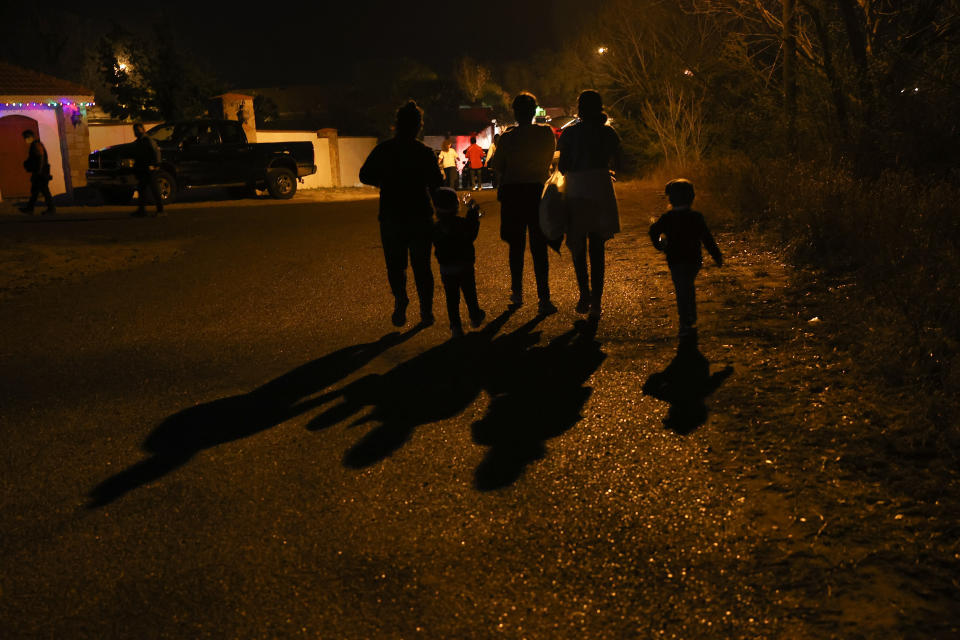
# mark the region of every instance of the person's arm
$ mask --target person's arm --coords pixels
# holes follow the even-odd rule
[[[607,127],[610,133],[611,145],[610,169],[614,176],[620,169],[622,161],[622,149],[619,136],[611,127]]]
[[[651,225],[649,229],[649,236],[653,245],[657,250],[662,251],[666,250],[664,244],[661,240],[661,235],[665,232],[664,216],[661,216],[658,220]]]
[[[720,251],[709,229],[704,220],[703,224],[702,239],[704,246],[718,267],[723,267],[723,259]]]
[[[371,152],[366,159],[359,172],[359,178],[361,183],[377,187],[381,186],[383,175],[380,146],[376,146]]]
[[[557,147],[559,151],[558,170],[564,175],[568,172],[571,167],[572,160],[570,151],[573,129],[566,129],[561,135],[557,143]]]
[[[504,144],[506,144],[503,136],[501,136],[500,142],[498,147],[492,147],[493,151],[488,154],[488,168],[494,172],[500,180],[505,169],[504,164],[505,158],[505,154],[502,148]]]
[[[434,164],[428,160],[425,164],[426,178],[427,185],[431,192],[443,185],[445,181],[445,177],[443,169],[439,164]],[[427,148],[427,152],[431,157],[433,152]]]
[[[467,213],[465,217],[468,236],[472,243],[477,238],[480,225],[480,206],[474,202],[472,202],[468,209]]]
[[[30,146],[29,153],[29,160],[31,168],[31,174],[38,175],[43,172],[44,164],[44,151],[42,144],[39,140],[35,140]]]

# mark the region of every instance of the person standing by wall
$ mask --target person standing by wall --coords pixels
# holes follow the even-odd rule
[[[417,139],[422,123],[422,109],[412,100],[398,110],[394,137],[377,145],[369,154],[359,172],[360,182],[380,188],[379,215],[381,237],[389,284],[396,303],[391,320],[396,327],[406,324],[406,310],[409,301],[406,289],[406,272],[408,257],[412,268],[420,304],[421,325],[428,326],[434,323],[432,308],[434,282],[430,257],[433,217],[432,192],[443,184],[444,177],[439,168],[433,151]]]
[[[442,143],[440,152],[438,158],[438,162],[445,176],[445,186],[457,190],[459,179],[458,163],[459,159],[456,151],[453,147],[449,138],[445,138]]]
[[[163,201],[155,179],[154,172],[159,164],[161,157],[159,148],[155,140],[146,135],[143,123],[134,123],[133,130],[136,139],[134,145],[134,172],[136,176],[138,185],[138,208],[132,215],[139,217],[146,216],[146,204],[148,192],[156,208],[155,216],[163,214]]]
[[[596,91],[588,90],[581,93],[578,99],[578,122],[564,129],[558,143],[559,153],[558,168],[566,179],[566,199],[568,210],[567,244],[571,251],[579,290],[579,299],[576,306],[577,313],[589,313],[592,320],[599,320],[605,273],[605,242],[620,230],[618,208],[612,180],[620,161],[620,138],[607,123],[608,117],[603,111],[602,97]],[[589,252],[590,270],[588,274],[587,259]]]
[[[27,205],[21,208],[22,213],[32,214],[39,195],[43,195],[46,206],[44,214],[54,214],[56,210],[49,187],[49,183],[51,179],[51,170],[46,148],[31,130],[26,130],[21,133],[24,141],[28,148],[28,155],[23,164],[26,171],[30,173],[31,191]]]
[[[484,155],[484,151],[477,143],[477,137],[471,136],[470,141],[471,143],[464,152],[464,155],[467,159],[467,167],[469,171],[469,186],[474,190],[480,190],[482,186],[482,172]]]
[[[555,149],[556,140],[551,127],[533,123],[537,105],[536,97],[525,91],[517,95],[512,104],[518,125],[502,134],[490,165],[499,181],[498,198],[501,204],[501,239],[509,244],[509,264],[511,276],[511,304],[522,305],[522,281],[525,245],[528,234],[539,301],[539,314],[547,315],[557,311],[550,298],[547,243],[539,224],[539,203],[544,184],[547,180]]]

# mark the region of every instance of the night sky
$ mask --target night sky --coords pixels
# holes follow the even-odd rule
[[[291,83],[320,83],[347,78],[354,61],[410,56],[441,72],[460,56],[469,55],[490,64],[519,59],[541,48],[559,49],[596,6],[570,0],[546,3],[491,0],[481,3],[415,3],[400,11],[393,2],[325,2],[259,3],[250,9],[239,3],[188,2],[178,0],[163,3],[163,10],[174,25],[180,42],[230,85],[261,86]],[[80,3],[45,3],[43,12],[36,8],[4,3],[0,33],[8,43],[0,46],[0,56],[22,58],[24,36],[39,20],[61,21],[67,29],[77,29],[75,40],[95,38],[98,30],[107,31],[114,22],[130,30],[148,30],[161,16],[153,2],[118,8],[118,3],[91,1]],[[12,38],[11,30],[17,30],[19,38]]]

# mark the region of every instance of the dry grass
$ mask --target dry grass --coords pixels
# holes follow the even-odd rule
[[[728,157],[705,166],[659,169],[646,179],[663,184],[668,178],[686,174],[698,185],[698,207],[706,212],[715,225],[736,229],[756,228],[772,239],[790,262],[816,272],[814,288],[839,287],[833,314],[843,320],[837,342],[850,348],[865,371],[884,380],[893,388],[913,391],[932,426],[957,430],[949,438],[960,443],[960,431],[955,426],[960,407],[960,303],[960,172],[947,177],[925,178],[905,172],[887,172],[874,179],[858,179],[849,169],[781,161],[759,165],[743,157]]]

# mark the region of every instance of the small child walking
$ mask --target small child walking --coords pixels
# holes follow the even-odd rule
[[[656,249],[665,252],[675,289],[679,320],[679,339],[696,339],[697,332],[696,325],[697,320],[695,290],[695,280],[703,262],[701,246],[705,247],[719,268],[723,266],[723,259],[701,213],[691,209],[695,194],[693,184],[687,179],[675,179],[666,184],[665,192],[672,208],[661,216],[649,229],[649,235]]]
[[[464,336],[460,313],[460,300],[461,290],[468,309],[471,325],[476,328],[482,323],[486,315],[478,303],[474,266],[475,262],[475,250],[473,243],[479,232],[480,206],[471,200],[465,217],[458,217],[459,203],[456,190],[444,187],[434,191],[434,200],[437,216],[433,229],[433,242],[444,289],[452,337]]]

